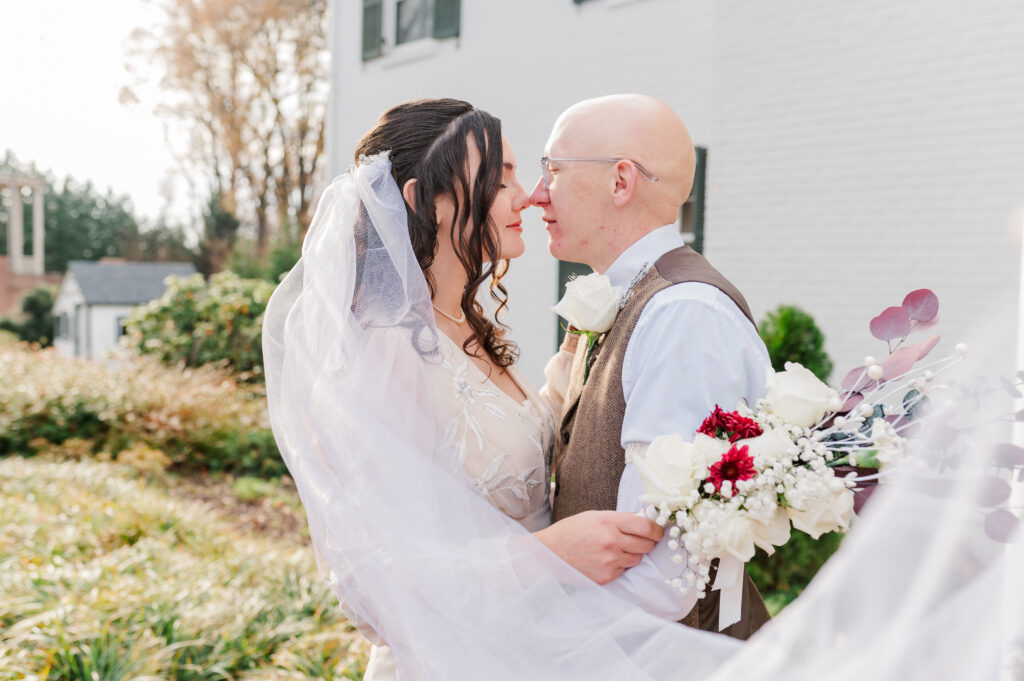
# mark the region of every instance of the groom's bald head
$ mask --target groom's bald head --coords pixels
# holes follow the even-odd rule
[[[674,110],[664,102],[651,96],[635,94],[605,96],[582,101],[570,107],[556,121],[552,136],[561,133],[565,142],[574,148],[580,149],[580,156],[629,158],[640,163],[658,177],[660,181],[649,186],[657,197],[678,206],[685,202],[692,186],[695,168],[695,151],[688,130]]]
[[[544,154],[555,159],[629,159],[656,177],[654,181],[628,163],[610,164],[567,162],[561,165],[552,160],[551,187],[538,183],[531,197],[535,205],[545,207],[545,219],[549,224],[550,250],[557,257],[587,264],[602,272],[624,249],[653,229],[674,222],[692,187],[696,161],[695,151],[688,130],[674,110],[663,101],[647,95],[625,94],[588,99],[571,106],[556,120]]]

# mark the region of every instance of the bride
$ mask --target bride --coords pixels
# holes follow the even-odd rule
[[[631,514],[587,513],[548,527],[548,461],[554,429],[550,406],[514,367],[515,347],[484,314],[475,293],[486,282],[500,312],[506,302],[501,280],[508,260],[523,253],[519,213],[528,204],[497,119],[455,100],[424,100],[395,107],[359,142],[356,165],[327,188],[303,247],[303,257],[274,294],[263,327],[268,396],[275,437],[301,494],[317,556],[349,619],[375,643],[367,679],[571,679],[996,678],[978,664],[1005,661],[1007,616],[1019,627],[1019,612],[1000,595],[1008,559],[978,538],[977,519],[957,506],[907,495],[879,494],[873,511],[802,597],[748,643],[666,622],[634,606],[615,589],[615,578],[651,549],[661,530]],[[957,645],[936,647],[937,641],[955,637]]]
[[[447,436],[454,457],[480,495],[583,574],[600,584],[609,582],[651,550],[664,531],[651,520],[627,513],[588,511],[550,526],[549,484],[556,411],[561,405],[561,393],[555,386],[568,380],[568,362],[552,363],[555,382],[542,396],[514,366],[518,349],[484,313],[475,295],[485,282],[501,313],[507,301],[501,280],[509,261],[524,253],[520,212],[529,205],[528,194],[515,176],[515,158],[496,118],[461,101],[441,99],[411,102],[389,109],[356,146],[357,173],[368,168],[389,169],[407,212],[408,243],[423,280],[429,293],[432,317],[414,319],[410,335],[404,323],[381,324],[372,312],[393,302],[379,280],[381,261],[374,255],[375,223],[358,220],[352,224],[350,249],[356,251],[351,310],[358,323],[369,320],[366,331],[399,343],[426,343],[439,369],[437,384],[428,388],[450,412]],[[393,656],[387,646],[374,646],[366,678],[378,680],[395,677]],[[366,633],[380,640],[371,627]]]

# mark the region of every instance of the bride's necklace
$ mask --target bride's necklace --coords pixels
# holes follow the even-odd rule
[[[453,316],[440,309],[438,306],[432,303],[433,309],[446,318],[457,324],[461,324],[466,322],[466,315],[464,311],[461,311],[461,315],[458,317]]]

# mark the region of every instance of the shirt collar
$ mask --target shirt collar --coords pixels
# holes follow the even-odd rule
[[[631,285],[638,274],[647,266],[651,265],[662,255],[685,244],[676,224],[672,223],[653,230],[634,243],[621,254],[612,264],[604,274],[608,276],[613,286],[627,287]]]

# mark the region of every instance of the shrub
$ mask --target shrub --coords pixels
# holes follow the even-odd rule
[[[239,384],[225,369],[211,366],[191,369],[164,366],[151,357],[136,357],[112,365],[60,357],[52,350],[41,350],[22,345],[0,348],[0,445],[0,454],[31,454],[74,439],[93,443],[93,452],[106,451],[111,458],[141,445],[166,455],[172,468],[221,471],[270,477],[284,474],[285,468],[266,422],[266,403],[263,388],[257,384]],[[159,462],[160,458],[139,449],[125,457]]]
[[[54,326],[54,318],[51,313],[55,299],[49,287],[39,287],[26,294],[21,303],[23,320],[19,322],[8,319],[0,319],[0,330],[10,333],[25,342],[36,343],[44,347],[51,345]]]
[[[261,333],[263,313],[274,288],[273,284],[262,280],[244,279],[230,272],[222,272],[212,276],[208,283],[199,274],[184,278],[172,278],[164,295],[158,299],[135,309],[126,322],[126,345],[143,354],[150,354],[167,363],[196,367],[211,363],[225,365],[246,379],[260,379],[262,375]]]
[[[838,532],[828,533],[815,540],[803,532],[793,531],[790,540],[771,556],[759,549],[752,560],[747,565],[747,571],[767,601],[771,598],[774,602],[776,611],[797,597],[817,572],[838,548],[844,535]]]
[[[785,362],[797,362],[808,369],[823,381],[827,381],[832,370],[833,363],[823,349],[824,336],[816,324],[812,316],[795,306],[783,305],[766,315],[758,327],[759,334],[766,344],[773,367],[777,372],[783,370]]]

